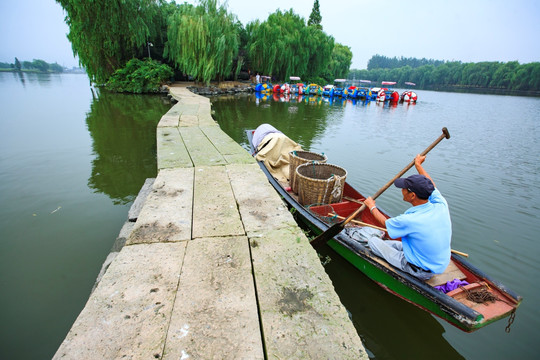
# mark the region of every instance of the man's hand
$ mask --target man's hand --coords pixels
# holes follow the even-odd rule
[[[415,165],[416,167],[421,166],[424,161],[425,161],[426,157],[427,156],[423,156],[419,154],[415,157]]]
[[[366,205],[367,209],[371,209],[372,207],[376,206],[375,204],[375,200],[371,197],[369,197],[364,200],[364,204]]]

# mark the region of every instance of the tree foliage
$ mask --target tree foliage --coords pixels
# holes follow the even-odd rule
[[[170,80],[174,73],[172,69],[167,64],[162,64],[155,60],[147,59],[144,61],[137,59],[132,59],[123,68],[116,70],[114,74],[110,77],[106,85],[108,89],[118,92],[143,93],[158,92],[161,85]]]
[[[422,59],[388,58],[378,55],[371,58],[369,64],[378,64],[367,70],[351,70],[348,78],[365,79],[375,81],[396,81],[401,84],[408,81],[413,82],[420,88],[436,88],[440,87],[453,88],[471,88],[507,90],[540,91],[540,62],[520,64],[516,61],[506,62],[492,62],[462,63],[458,61],[439,61]],[[401,68],[395,64],[402,64]]]
[[[334,46],[331,57],[331,61],[328,68],[328,74],[327,79],[346,78],[348,75],[352,60],[353,55],[350,47],[337,43]]]
[[[321,26],[322,17],[320,13],[320,9],[319,2],[318,0],[315,0],[313,6],[312,11],[308,20],[308,26],[314,26],[318,28],[320,30],[322,30],[322,24]]]
[[[251,64],[257,71],[270,75],[282,80],[287,80],[290,76],[311,77],[322,77],[327,70],[334,45],[334,38],[327,35],[315,26],[306,26],[304,19],[291,10],[284,12],[278,10],[274,13],[270,14],[267,20],[263,22],[257,20],[248,24],[246,28],[248,35],[248,42],[247,49]]]
[[[177,65],[180,71],[184,72],[203,82],[207,83],[216,78],[223,78],[231,74],[233,70],[232,65],[237,55],[240,42],[238,21],[235,15],[228,13],[225,6],[218,6],[217,0],[202,0],[198,7],[183,3],[168,19],[168,39],[165,52],[169,59]]]
[[[160,42],[157,37],[162,35],[160,24],[157,20],[160,14],[160,7],[164,2],[159,0],[55,0],[67,11],[65,20],[70,29],[67,36],[71,43],[74,55],[78,56],[81,66],[85,69],[91,80],[103,84],[115,70],[123,66],[132,58],[141,56],[147,48],[146,44],[150,41]]]

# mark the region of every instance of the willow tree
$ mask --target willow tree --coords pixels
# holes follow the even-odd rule
[[[353,55],[350,47],[343,45],[339,43],[335,43],[332,51],[330,64],[329,65],[329,73],[335,78],[346,78],[349,72],[350,67],[352,62],[352,57]]]
[[[246,28],[249,37],[248,52],[252,66],[257,70],[266,74],[270,74],[280,79],[287,79],[292,75],[304,78],[321,76],[330,58],[334,42],[333,38],[327,35],[315,26],[306,26],[305,20],[291,10],[284,12],[278,10],[269,16],[265,22],[256,21],[248,24]]]
[[[152,40],[151,35],[156,35],[160,31],[154,23],[160,11],[160,6],[164,4],[163,0],[70,0],[55,0],[63,7],[66,12],[65,20],[69,27],[69,32],[67,36],[71,43],[74,55],[78,56],[80,64],[87,72],[92,81],[104,83],[115,70],[123,66],[133,57],[142,57],[148,42]]]
[[[217,0],[202,0],[198,6],[194,6],[187,4],[180,5],[174,14],[169,16],[168,21],[167,41],[165,52],[169,59],[175,63],[179,70],[192,76],[197,80],[207,83],[215,79],[221,79],[233,73],[233,62],[237,56],[240,41],[239,36],[238,22],[236,16],[228,13],[224,4],[218,7]]]

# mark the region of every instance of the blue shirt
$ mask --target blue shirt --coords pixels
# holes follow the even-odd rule
[[[396,217],[388,219],[385,223],[389,236],[394,239],[401,237],[403,246],[404,255],[408,262],[437,274],[443,273],[449,264],[451,248],[450,246],[452,233],[450,216],[447,202],[436,188],[429,198],[427,203],[409,208],[405,213]]]

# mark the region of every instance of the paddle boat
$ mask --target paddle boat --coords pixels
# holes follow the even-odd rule
[[[263,82],[256,85],[255,88],[255,92],[264,93],[272,93],[273,91],[274,86],[270,83],[270,77],[268,76],[261,76],[261,78]]]
[[[452,250],[450,263],[444,273],[436,275],[425,282],[391,265],[371,251],[365,238],[375,234],[387,240],[389,236],[368,210],[362,211],[349,221],[342,231],[330,238],[327,245],[388,292],[444,320],[466,332],[473,332],[503,318],[509,318],[507,332],[514,318],[516,310],[523,298],[466,260],[467,254]],[[344,180],[338,189],[334,186],[332,193],[337,190],[340,196],[334,203],[316,204],[301,204],[301,195],[304,191],[295,186],[298,193],[293,192],[290,181],[277,181],[261,159],[258,163],[272,185],[288,205],[311,230],[320,237],[342,221],[360,210],[366,197]],[[256,155],[258,145],[271,143],[268,138],[272,133],[267,134],[257,145],[253,143],[253,139],[262,137],[256,130],[246,130],[252,155]],[[308,167],[314,167],[314,158],[302,154],[310,152],[296,152],[297,157],[304,157]],[[295,171],[296,177],[301,176],[300,171],[301,165]],[[455,283],[460,284],[451,289]],[[290,154],[279,154],[284,157]],[[335,162],[331,158],[327,162]],[[321,178],[323,182],[329,180]],[[390,216],[383,212],[387,218]],[[438,141],[442,140],[442,134]]]
[[[322,88],[317,84],[313,83],[306,86],[304,93],[304,94],[309,95],[322,95]]]
[[[410,90],[406,90],[401,94],[400,101],[403,102],[412,103],[416,103],[418,98],[417,94],[414,91]],[[415,86],[417,84],[410,82],[405,82],[405,85],[411,86]]]
[[[398,92],[387,87],[383,87],[385,88],[382,88],[378,91],[376,100],[379,102],[391,101],[392,102],[398,102],[400,98],[400,96]],[[386,81],[382,81],[381,84],[383,85],[392,86],[396,84],[396,82]]]
[[[334,81],[335,85],[334,92],[334,96],[344,97],[344,84],[346,81],[346,79],[335,79]],[[346,98],[346,93],[345,96]]]
[[[293,81],[297,81],[297,83],[293,83],[290,87],[290,89],[291,93],[296,94],[302,95],[304,93],[304,89],[305,85],[304,84],[300,82],[301,78],[296,76],[290,76],[291,83]]]
[[[344,96],[345,96],[351,99],[357,99],[358,97],[359,92],[357,87],[353,85],[354,86],[349,86],[344,92]]]
[[[366,86],[362,86],[358,87],[357,98],[364,100],[375,100],[376,98],[377,92],[373,92],[371,88],[369,88],[369,84],[372,82],[369,80],[360,80],[359,83]]]
[[[328,84],[324,86],[323,89],[322,95],[328,97],[333,97],[334,95],[334,90],[335,86],[333,85]]]

